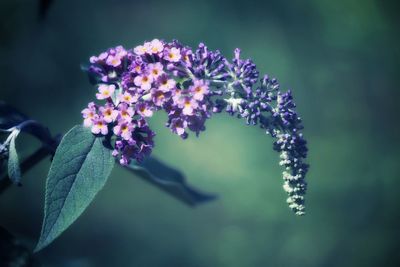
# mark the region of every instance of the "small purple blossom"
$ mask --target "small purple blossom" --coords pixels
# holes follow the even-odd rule
[[[140,56],[141,55],[143,55],[149,51],[149,47],[150,48],[148,43],[143,44],[145,45],[140,45],[134,48],[134,53]]]
[[[163,65],[159,62],[155,63],[150,63],[148,66],[149,75],[155,80],[161,75],[164,73],[163,69]]]
[[[131,122],[122,120],[113,128],[113,131],[116,136],[120,136],[125,140],[130,140],[132,137],[132,132],[134,128],[134,126]]]
[[[174,79],[170,79],[169,76],[165,75],[161,75],[158,79],[158,89],[162,91],[167,92],[176,87],[176,81]]]
[[[182,108],[182,113],[185,115],[193,115],[193,114],[195,110],[199,106],[197,101],[194,99],[189,97],[185,97],[181,99],[180,98],[178,106],[181,108]]]
[[[207,95],[209,91],[208,88],[209,88],[207,83],[202,80],[195,80],[194,79],[193,84],[189,89],[193,95],[193,97],[195,100],[202,101],[205,95]]]
[[[111,85],[104,84],[100,84],[98,88],[99,93],[96,94],[97,99],[101,100],[109,98],[112,96],[115,90],[115,85],[111,84]]]
[[[171,47],[173,48],[169,48],[165,50],[164,51],[164,59],[171,62],[179,62],[181,59],[180,49],[175,47]]]
[[[184,120],[180,118],[176,118],[171,121],[171,129],[172,131],[180,136],[184,136],[185,132],[185,128],[187,128],[187,121]]]
[[[109,104],[107,104],[103,107],[102,105],[99,109],[100,112],[104,121],[107,123],[111,123],[111,122],[115,121],[118,115],[118,111],[116,110],[114,110],[113,106]]]
[[[155,106],[160,107],[164,105],[169,99],[171,95],[171,92],[168,91],[166,92],[163,90],[153,88],[151,92],[152,96],[152,100]]]
[[[120,102],[123,102],[129,105],[129,104],[136,103],[138,100],[139,96],[136,94],[132,95],[132,93],[128,91],[126,91],[123,93],[118,95],[118,98]],[[135,90],[130,90],[133,91]]]
[[[149,47],[149,52],[155,54],[161,53],[162,52],[164,48],[164,43],[157,39],[155,39],[151,41]]]
[[[134,112],[133,108],[129,106],[125,103],[121,103],[118,108],[118,120],[131,121],[134,114]]]
[[[97,117],[93,119],[93,123],[91,127],[91,130],[93,134],[99,134],[106,135],[108,134],[108,130],[107,123],[102,117]]]
[[[135,77],[134,80],[135,85],[146,91],[150,89],[153,81],[153,77],[147,74],[143,74]]]
[[[90,127],[93,125],[93,121],[98,115],[97,116],[96,106],[93,101],[88,104],[88,107],[83,110],[81,112],[84,119],[84,126],[86,127]]]
[[[153,114],[153,112],[148,104],[144,102],[143,102],[136,105],[137,111],[138,114],[143,117],[151,117]]]
[[[115,67],[119,67],[117,66],[121,65],[121,58],[117,55],[113,56],[115,55],[112,55],[108,56],[106,63],[111,66]]]

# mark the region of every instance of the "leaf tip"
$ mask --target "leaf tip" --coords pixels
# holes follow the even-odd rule
[[[48,242],[41,241],[44,239],[40,238],[36,246],[33,251],[33,253],[37,253],[47,246],[50,243]]]

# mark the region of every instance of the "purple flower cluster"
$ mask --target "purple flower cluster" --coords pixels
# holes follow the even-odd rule
[[[88,72],[92,82],[97,86],[96,98],[103,101],[102,106],[91,102],[82,112],[85,126],[90,127],[93,134],[107,136],[108,140],[113,140],[113,155],[118,158],[121,164],[126,165],[132,160],[140,161],[150,154],[154,145],[153,138],[155,134],[150,129],[146,120],[156,111],[163,109],[168,115],[167,127],[174,133],[186,139],[190,130],[197,134],[205,130],[205,122],[214,113],[218,113],[224,110],[230,114],[246,120],[247,124],[258,125],[275,138],[274,149],[281,153],[281,164],[286,168],[283,174],[285,191],[289,194],[288,200],[289,206],[299,215],[304,214],[304,196],[306,189],[305,175],[309,166],[304,163],[307,151],[306,143],[300,132],[302,128],[300,119],[297,115],[290,91],[284,93],[280,92],[277,80],[265,76],[260,80],[256,65],[249,59],[241,59],[239,49],[235,50],[232,62],[228,61],[219,51],[210,51],[202,42],[195,51],[177,41],[167,42],[156,39],[128,50],[120,46],[108,50],[97,56],[91,57]]]

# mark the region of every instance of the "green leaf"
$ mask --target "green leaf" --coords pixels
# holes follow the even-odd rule
[[[184,175],[179,171],[167,165],[154,157],[149,157],[144,162],[139,165],[132,163],[127,167],[131,172],[150,183],[156,186],[181,201],[191,206],[194,206],[198,204],[216,199],[216,195],[200,191],[187,184]]]
[[[21,180],[21,173],[18,155],[16,150],[15,143],[16,137],[18,136],[19,130],[15,130],[12,134],[12,136],[10,140],[9,148],[8,165],[8,175],[11,181],[16,184],[19,184]]]
[[[94,198],[98,191],[102,189],[113,167],[115,161],[110,150],[103,145],[101,138],[96,138],[88,129],[81,126],[74,126],[63,138],[56,151],[47,179],[45,200],[44,217],[41,234],[37,245],[35,251],[39,251],[48,245],[74,222],[88,206]]]

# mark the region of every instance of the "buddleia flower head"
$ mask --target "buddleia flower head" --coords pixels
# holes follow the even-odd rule
[[[152,153],[155,133],[149,128],[148,121],[156,111],[163,110],[167,115],[166,127],[185,140],[191,131],[197,135],[206,130],[205,123],[213,114],[225,111],[229,114],[245,120],[248,125],[257,125],[275,139],[273,148],[280,153],[280,163],[284,168],[283,176],[284,182],[283,188],[287,193],[289,207],[298,215],[304,215],[304,197],[306,190],[305,176],[309,168],[305,162],[307,151],[306,142],[301,132],[302,127],[301,120],[295,109],[295,105],[291,91],[281,92],[277,79],[264,75],[260,80],[258,71],[252,59],[242,59],[240,49],[235,49],[232,60],[228,61],[218,50],[214,51],[201,42],[195,50],[175,40],[171,42],[155,39],[130,49],[118,46],[90,58],[90,64],[87,68],[91,82],[96,85],[96,97],[100,104],[90,103],[82,112],[85,126],[91,128],[93,134],[107,136],[108,140],[112,140],[113,154],[123,166],[134,160],[139,162]]]

